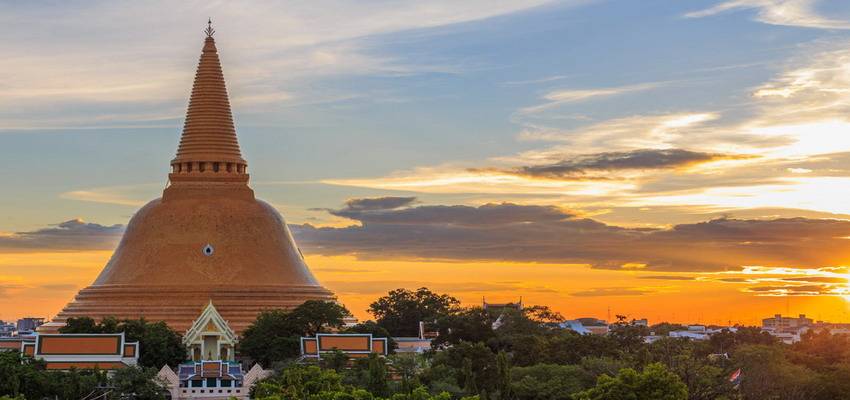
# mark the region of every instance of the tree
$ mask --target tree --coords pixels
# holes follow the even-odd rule
[[[817,373],[804,366],[793,364],[786,356],[783,348],[776,345],[741,345],[734,353],[732,357],[733,366],[742,370],[742,376],[740,390],[745,399],[771,399],[794,400],[812,399],[819,390]]]
[[[157,369],[148,367],[130,367],[116,370],[111,379],[111,384],[114,388],[110,395],[110,399],[122,400],[127,398],[131,398],[141,400],[164,400],[166,397],[164,388],[165,382],[160,381],[157,377]]]
[[[386,364],[384,358],[374,353],[370,353],[367,362],[367,390],[377,396],[388,396],[389,390]]]
[[[109,377],[104,371],[93,369],[62,371],[45,370],[45,364],[28,357],[21,358],[19,351],[0,352],[0,397],[35,399],[78,399],[92,396],[101,392],[98,387],[114,387],[110,395],[110,399],[127,399],[131,394],[135,399],[145,400],[164,399],[163,384],[156,379],[157,370],[153,368],[130,367],[117,370]]]
[[[382,326],[394,336],[418,336],[419,322],[434,323],[441,317],[453,313],[459,304],[459,300],[446,294],[437,294],[423,287],[413,291],[405,289],[398,289],[390,291],[387,295],[378,299],[370,305],[369,312],[376,317],[378,325]]]
[[[644,326],[636,324],[634,320],[630,322],[626,321],[627,316],[617,315],[618,321],[610,326],[609,337],[616,341],[620,350],[627,355],[633,355],[644,346],[643,337],[649,333],[648,328]]]
[[[238,346],[239,351],[264,366],[270,367],[273,363],[296,357],[300,354],[300,337],[302,330],[300,326],[294,322],[284,310],[269,310],[259,314],[257,318],[244,332]]]
[[[690,400],[710,400],[729,397],[732,393],[732,386],[727,380],[728,372],[722,367],[725,359],[721,358],[716,362],[712,361],[707,355],[698,355],[703,344],[682,338],[668,338],[660,339],[649,345],[648,350],[650,361],[662,363],[679,376],[687,386]]]
[[[438,346],[446,344],[456,344],[462,341],[471,342],[481,342],[486,343],[496,335],[492,327],[492,322],[488,314],[480,307],[471,307],[440,316],[437,322],[437,326],[439,334],[434,341],[434,345]]]
[[[619,344],[611,337],[599,335],[584,335],[568,330],[551,333],[546,338],[539,362],[558,364],[577,364],[587,357],[597,358],[601,357],[612,358],[620,356]],[[612,372],[616,373],[619,369]]]
[[[89,317],[69,318],[65,327],[60,328],[59,333],[125,333],[125,339],[130,342],[138,341],[140,349],[139,364],[144,367],[160,368],[165,365],[176,366],[187,359],[187,350],[182,341],[182,336],[169,327],[164,321],[148,322],[143,318],[136,320],[118,320],[112,317],[106,317],[99,324]]]
[[[646,366],[641,374],[630,368],[622,369],[616,377],[605,375],[600,376],[595,387],[578,393],[573,398],[577,400],[633,400],[642,399],[665,400],[686,400],[688,396],[687,388],[675,374],[669,371],[661,364],[655,363]]]
[[[254,399],[304,399],[324,393],[333,393],[347,391],[342,382],[342,378],[336,371],[329,369],[324,369],[314,366],[306,366],[294,365],[283,369],[278,373],[257,383],[251,390],[250,397]]]
[[[428,382],[455,382],[459,388],[463,388],[463,392],[468,395],[477,395],[483,390],[492,390],[496,385],[496,355],[483,343],[477,343],[461,342],[440,352],[436,353],[432,361],[430,371],[424,373]],[[449,391],[448,386],[441,389]],[[434,373],[437,370],[439,374]]]
[[[331,352],[322,355],[320,363],[323,368],[333,369],[337,372],[340,372],[349,365],[350,358],[345,352],[335,349]]]
[[[708,341],[710,345],[710,351],[714,353],[731,353],[739,346],[748,344],[755,345],[772,345],[778,343],[778,339],[766,332],[763,332],[760,328],[752,327],[738,327],[735,332],[725,329],[720,332],[713,334]]]
[[[592,386],[595,380],[594,376],[579,366],[573,365],[538,364],[527,367],[515,367],[511,369],[512,383],[512,390],[517,400],[566,400],[571,399],[573,394]]]
[[[351,314],[344,306],[334,302],[319,300],[308,300],[291,311],[289,315],[295,325],[300,328],[301,334],[311,336],[326,331],[326,328],[340,328],[343,324],[343,319]]]
[[[327,328],[337,328],[343,325],[343,318],[349,314],[348,310],[336,303],[317,300],[309,300],[289,312],[282,310],[270,310],[260,313],[255,321],[244,331],[238,346],[238,350],[260,364],[268,367],[279,362],[300,356],[300,337],[314,335],[323,331]]]
[[[496,373],[497,377],[495,389],[499,400],[506,400],[513,399],[511,371],[511,367],[507,355],[503,350],[497,354],[496,361]]]

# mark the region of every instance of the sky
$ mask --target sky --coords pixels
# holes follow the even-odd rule
[[[366,320],[368,303],[392,289],[426,287],[458,297],[467,305],[514,300],[549,306],[569,318],[626,316],[660,321],[756,324],[775,313],[806,314],[819,320],[850,321],[850,2],[822,0],[775,0],[355,1],[328,0],[304,2],[10,2],[0,1],[0,202],[0,319],[54,315],[81,289],[92,282],[113,251],[129,218],[142,204],[161,195],[178,141],[207,18],[212,18],[240,142],[256,195],[282,212],[314,273],[357,316]]]

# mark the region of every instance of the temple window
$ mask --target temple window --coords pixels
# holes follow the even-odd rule
[[[214,162],[213,165],[213,172],[219,172],[220,163],[218,162]]]
[[[206,163],[204,162],[199,162],[199,172],[205,172]]]
[[[226,170],[228,173],[233,172],[232,169],[232,163],[227,163],[226,166]]]
[[[193,171],[192,164],[193,163],[186,163],[187,171],[187,172],[191,173]]]

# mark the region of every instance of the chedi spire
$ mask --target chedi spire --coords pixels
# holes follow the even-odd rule
[[[191,95],[180,144],[169,175],[172,184],[163,191],[163,196],[148,203],[135,213],[112,257],[93,283],[84,289],[49,323],[40,328],[42,332],[55,332],[70,318],[85,316],[99,320],[108,316],[124,319],[137,319],[143,317],[149,321],[164,321],[179,332],[190,329],[200,309],[212,300],[220,314],[237,334],[246,330],[262,311],[272,309],[290,310],[308,300],[334,300],[333,293],[322,287],[310,271],[283,218],[274,207],[255,198],[253,190],[247,185],[246,163],[241,155],[211,25],[207,26],[205,41]]]
[[[247,164],[241,155],[223,74],[213,35],[215,33],[209,20],[202,52],[198,65],[187,111],[181,139],[176,156],[171,162],[172,171],[168,178],[174,183],[201,181],[247,182],[248,178],[246,171]]]

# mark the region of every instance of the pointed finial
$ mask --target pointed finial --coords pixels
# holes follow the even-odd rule
[[[211,25],[211,18],[208,18],[208,26],[204,31],[207,35],[207,37],[212,37],[215,32]]]

